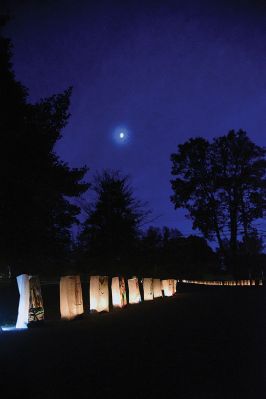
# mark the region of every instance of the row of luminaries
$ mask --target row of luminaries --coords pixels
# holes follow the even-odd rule
[[[17,280],[20,297],[16,328],[26,328],[28,324],[44,320],[44,310],[40,283],[37,276],[31,276],[24,274],[17,277]],[[81,283],[80,276],[64,276],[60,278],[60,311],[62,319],[71,320],[84,313],[82,288]],[[138,277],[134,277],[127,280],[128,290],[126,288],[126,280],[122,277],[113,277],[111,283],[112,305],[115,308],[122,308],[128,304],[135,304],[141,302],[141,296]],[[89,280],[90,308],[90,312],[109,312],[109,293],[108,276],[91,276]],[[168,297],[174,295],[176,291],[177,280],[173,279],[164,280],[148,278],[143,278],[142,282],[143,286],[143,300],[147,301],[164,296]]]
[[[182,283],[192,284],[203,285],[222,286],[258,286],[256,285],[262,286],[263,284],[263,280],[261,279],[257,280],[253,279],[249,279],[247,280],[231,280],[219,281],[211,280],[213,281],[207,280],[182,280]]]
[[[65,319],[70,319],[78,315],[83,313],[83,305],[81,285],[79,276],[66,276],[61,278],[60,283],[60,307],[61,317]],[[134,277],[127,280],[128,288],[128,299],[127,296],[126,283],[124,277],[113,277],[111,282],[112,304],[114,308],[123,308],[127,303],[134,304],[141,302],[141,297],[138,278]],[[90,276],[90,312],[109,312],[109,295],[108,276]],[[147,278],[142,279],[143,285],[143,295],[144,301],[147,301],[164,296],[172,296],[176,291],[176,286],[177,280],[172,279],[164,280]]]

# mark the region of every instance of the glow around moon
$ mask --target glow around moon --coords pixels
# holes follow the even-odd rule
[[[113,137],[113,138],[116,144],[121,145],[127,144],[129,141],[130,137],[129,130],[123,126],[119,126],[114,130]]]

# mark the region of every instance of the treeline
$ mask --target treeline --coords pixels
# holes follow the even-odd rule
[[[171,199],[176,209],[185,208],[193,222],[193,227],[201,232],[202,237],[194,236],[184,237],[178,229],[146,227],[151,223],[149,207],[135,198],[129,178],[118,171],[104,171],[88,181],[87,176],[88,169],[86,165],[73,169],[56,154],[55,145],[62,137],[62,132],[68,121],[71,88],[33,104],[29,102],[27,89],[16,79],[12,67],[12,44],[6,37],[0,36],[0,182],[0,267],[3,272],[11,268],[12,274],[29,273],[55,274],[73,272],[122,273],[151,273],[155,276],[171,275],[189,277],[226,270],[234,274],[260,273],[265,266],[265,256],[263,252],[263,238],[261,232],[254,227],[257,220],[264,217],[266,208],[265,149],[253,143],[244,131],[233,131],[210,142],[202,138],[194,138],[179,146],[176,153],[171,156],[173,178],[171,182],[173,191]],[[83,198],[88,189],[95,192],[95,201],[89,203]],[[217,240],[218,249],[215,253],[208,244],[208,240]],[[79,226],[78,237],[73,237],[73,225]],[[0,17],[1,29],[6,24],[7,18]],[[81,223],[80,214],[84,216]]]
[[[147,205],[142,203],[135,198],[127,176],[123,176],[118,172],[104,171],[101,175],[97,175],[92,186],[96,193],[95,202],[84,207],[87,215],[77,239],[75,259],[75,265],[79,265],[79,270],[86,272],[90,268],[91,273],[98,271],[104,274],[117,273],[136,273],[152,275],[159,277],[175,275],[184,276],[195,273],[204,272],[214,272],[218,267],[215,255],[205,239],[197,236],[184,237],[178,229],[160,228],[150,227],[146,229],[142,228],[149,220],[150,213],[147,209]]]

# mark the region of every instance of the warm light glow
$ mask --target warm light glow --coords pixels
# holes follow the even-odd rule
[[[154,300],[153,299],[153,282],[152,278],[145,278],[143,279],[143,283],[144,301]]]
[[[134,277],[133,278],[128,280],[129,298],[129,303],[131,304],[135,304],[141,302],[141,298],[139,288],[138,278]]]
[[[91,311],[102,312],[104,311],[109,312],[109,298],[108,277],[106,276],[91,276],[90,279],[90,309]]]
[[[121,277],[119,280],[120,291],[121,299],[122,306],[126,306],[127,304],[127,300],[126,285],[124,277]]]
[[[153,292],[154,298],[157,298],[162,297],[162,292],[161,283],[160,279],[153,279]]]
[[[28,316],[29,323],[34,323],[38,321],[43,321],[44,319],[44,309],[42,296],[41,292],[41,288],[40,281],[38,276],[30,276],[29,281],[30,294],[29,303],[29,318]]]
[[[112,280],[112,299],[113,307],[116,308],[122,308],[127,304],[127,300],[126,287],[124,277],[113,277]]]
[[[251,279],[247,280],[235,280],[221,281],[217,281],[197,280],[182,280],[182,283],[194,284],[203,285],[224,286],[252,286],[256,285],[256,281],[254,280],[249,280]],[[259,283],[259,285],[263,285],[263,280],[261,279]]]
[[[164,292],[164,296],[166,296],[168,297],[173,295],[174,293],[174,280],[172,279],[168,279],[166,280],[162,280],[162,287]]]
[[[83,305],[82,290],[81,285],[80,276],[65,276],[60,278],[60,308],[61,318],[64,319],[69,320],[73,319],[84,312]]]
[[[124,307],[127,303],[126,292],[125,282],[123,277],[119,278],[120,277],[113,277],[112,280],[112,287],[111,285],[112,293],[112,301],[113,307],[117,307],[120,308]]]
[[[112,283],[111,287],[112,291],[112,303],[114,307],[118,307],[120,308],[122,307],[121,303],[120,292],[119,281],[119,277],[113,277],[112,279]]]

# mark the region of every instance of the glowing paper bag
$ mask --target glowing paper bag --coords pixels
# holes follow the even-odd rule
[[[121,308],[122,307],[121,300],[120,290],[119,277],[113,277],[112,280],[111,288],[112,292],[112,301],[113,307],[117,307]]]
[[[84,313],[82,293],[82,289],[81,285],[80,276],[65,276],[60,278],[60,308],[61,318],[64,319],[70,320]]]
[[[153,292],[154,298],[157,298],[162,297],[162,292],[161,283],[160,279],[153,279]]]
[[[91,276],[90,279],[90,310],[92,311],[101,312],[105,311],[108,312],[109,310],[109,296],[108,281],[108,277],[106,276]]]
[[[19,293],[20,295],[18,311],[18,315],[16,324],[16,328],[27,328],[28,321],[29,317],[29,313],[30,293],[29,277],[26,273],[21,275],[17,276],[17,281]]]
[[[170,296],[174,295],[175,291],[175,280],[173,279],[169,279],[168,281],[169,287],[169,291],[171,294]]]
[[[162,280],[163,289],[164,293],[164,296],[168,296],[166,297],[172,296],[174,291],[174,286],[173,281],[172,279],[168,279],[166,280]]]
[[[126,286],[125,281],[123,277],[122,276],[119,280],[120,290],[121,299],[122,307],[126,306],[127,305],[127,301]]]
[[[153,300],[153,282],[152,278],[144,278],[143,281],[144,300],[145,301]]]
[[[98,308],[98,312],[100,312],[104,311],[109,312],[109,296],[108,281],[108,277],[106,276],[100,276],[99,279],[99,295]]]
[[[29,281],[30,294],[29,303],[29,323],[39,322],[44,320],[44,312],[43,301],[41,291],[41,287],[40,282],[38,276],[30,276]]]
[[[126,292],[125,282],[123,277],[121,278],[117,277],[113,277],[112,280],[112,287],[111,285],[112,293],[112,303],[114,307],[118,307],[120,308],[124,307],[127,303]]]
[[[138,279],[135,277],[131,278],[133,279],[128,279],[129,298],[129,303],[131,304],[135,304],[141,302],[141,297],[139,287]]]
[[[99,276],[91,276],[90,279],[90,310],[93,311],[97,311],[98,301],[99,282]]]

